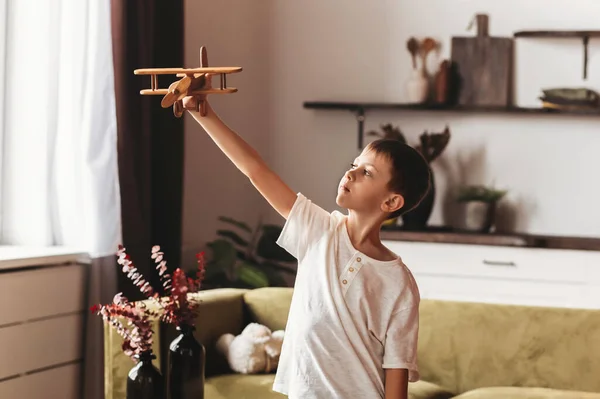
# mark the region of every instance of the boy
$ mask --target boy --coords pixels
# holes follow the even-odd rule
[[[412,275],[399,257],[387,249],[380,241],[379,233],[382,223],[417,206],[429,189],[429,169],[423,157],[410,147],[393,140],[379,140],[368,145],[351,165],[340,181],[336,201],[339,206],[348,209],[348,216],[336,211],[328,213],[301,194],[293,191],[269,168],[254,149],[225,125],[206,102],[206,116],[190,110],[194,118],[238,169],[248,177],[259,192],[286,221],[277,243],[298,259],[298,270],[283,345],[273,389],[293,399],[373,398],[406,399],[408,382],[418,380],[417,351],[419,292]]]

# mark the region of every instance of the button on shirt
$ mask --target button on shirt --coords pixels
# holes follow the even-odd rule
[[[371,258],[353,247],[346,226],[346,216],[337,211],[328,213],[299,192],[277,243],[298,259],[298,270],[279,363],[273,389],[294,399],[369,398],[384,398],[385,368],[407,368],[411,383],[419,379],[417,356],[419,291],[413,276],[399,257],[390,261],[382,261]]]

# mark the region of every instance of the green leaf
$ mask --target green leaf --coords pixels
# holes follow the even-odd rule
[[[244,261],[248,260],[248,257],[246,253],[242,251],[238,250],[236,253],[238,259]]]
[[[205,281],[210,280],[214,276],[225,273],[225,271],[219,263],[220,262],[211,261],[206,263],[204,278]],[[190,277],[195,277],[195,275],[193,276],[190,273]]]
[[[291,267],[282,265],[279,264],[271,261],[264,261],[261,265],[261,269],[287,273],[291,275],[296,275],[297,271],[297,270]]]
[[[209,271],[208,266],[203,283],[203,287],[213,288],[226,287],[230,286],[231,283],[227,275],[224,271],[220,270],[216,270],[211,273],[207,272]]]
[[[288,284],[279,271],[280,269],[272,267],[268,262],[261,263],[261,269],[265,274],[268,277],[270,286],[281,287],[287,286]],[[295,271],[293,274],[295,275]]]
[[[211,249],[212,253],[212,257],[210,262],[210,266],[207,264],[207,273],[209,268],[214,268],[225,271],[231,270],[236,261],[236,250],[233,244],[227,240],[221,239],[217,239],[217,240],[207,243],[207,246]]]
[[[248,242],[242,238],[236,233],[234,231],[228,230],[217,230],[217,235],[221,236],[222,237],[228,238],[234,242],[235,243],[241,246],[247,246]]]
[[[252,230],[246,223],[238,221],[232,218],[223,216],[220,216],[218,219],[221,221],[234,225],[246,231],[251,233],[253,231]]]
[[[256,250],[259,256],[265,259],[284,262],[291,262],[297,260],[292,256],[286,250],[279,246],[276,242],[282,230],[282,227],[277,225],[271,225],[267,224],[262,226],[262,234],[258,242]]]
[[[251,287],[256,288],[266,287],[269,286],[269,280],[266,274],[261,270],[255,266],[247,262],[243,262],[239,267],[237,271],[238,279]]]
[[[458,202],[479,201],[491,203],[499,201],[507,192],[507,190],[499,190],[481,185],[466,185],[458,188],[458,192],[457,199]]]

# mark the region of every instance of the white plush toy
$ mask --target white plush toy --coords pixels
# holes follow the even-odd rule
[[[284,335],[284,331],[280,330],[273,332],[265,326],[257,323],[251,323],[244,328],[240,335],[236,336],[232,334],[223,334],[216,342],[217,350],[227,358],[230,367],[233,371],[245,374],[268,373],[276,370],[279,360]]]

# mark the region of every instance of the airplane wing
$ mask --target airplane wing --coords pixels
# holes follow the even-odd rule
[[[205,67],[203,68],[152,68],[138,69],[134,70],[134,75],[161,75],[165,74],[186,75],[207,74],[205,73],[214,74],[227,74],[234,73],[242,71],[242,67]]]

